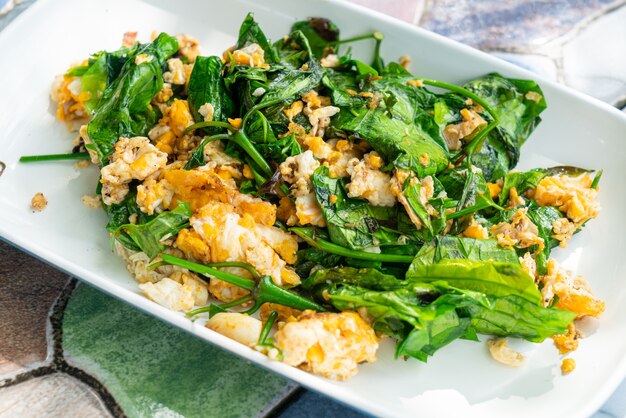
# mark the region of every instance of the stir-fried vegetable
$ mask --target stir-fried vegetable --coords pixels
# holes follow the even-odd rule
[[[556,335],[573,335],[574,318],[601,313],[604,305],[593,296],[585,280],[561,269],[550,256],[554,247],[563,247],[598,213],[597,196],[601,170],[592,178],[589,170],[573,167],[539,168],[524,172],[512,171],[520,159],[520,149],[540,122],[546,101],[538,84],[493,73],[459,84],[424,78],[395,62],[385,63],[381,57],[384,34],[376,32],[342,40],[336,24],[320,17],[294,23],[290,34],[272,43],[250,13],[243,22],[235,45],[219,56],[199,56],[190,37],[161,34],[149,44],[136,43],[113,52],[100,52],[65,75],[66,83],[79,83],[82,96],[71,95],[73,107],[60,104],[59,111],[81,110],[75,116],[85,117],[81,145],[71,154],[22,157],[23,162],[70,159],[98,158],[102,176],[98,187],[108,219],[107,229],[149,298],[194,317],[203,313],[236,321],[235,309],[251,314],[260,309],[265,325],[247,316],[244,322],[255,334],[242,339],[257,342],[256,349],[293,364],[334,377],[350,377],[359,362],[374,359],[377,333],[397,339],[396,355],[423,360],[458,338],[477,340],[479,333],[539,342]],[[374,57],[368,62],[356,59],[349,46],[354,42],[371,43]],[[359,345],[359,349],[330,353],[344,341]],[[284,339],[291,332],[309,338],[292,345]],[[270,332],[280,322],[285,323],[274,340]],[[305,355],[297,357],[294,351],[307,349]],[[207,300],[209,293],[222,303]]]

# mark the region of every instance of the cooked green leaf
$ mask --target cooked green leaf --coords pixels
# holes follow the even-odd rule
[[[178,46],[176,38],[162,33],[151,43],[138,50],[137,54],[144,54],[149,58],[138,64],[134,60],[130,60],[125,63],[117,79],[106,88],[95,112],[93,119],[88,124],[87,133],[92,143],[85,145],[97,153],[99,160],[102,165],[108,164],[108,158],[120,136],[146,136],[149,129],[156,123],[157,115],[149,106],[151,99],[162,89],[163,81],[161,68],[167,58],[177,52]]]

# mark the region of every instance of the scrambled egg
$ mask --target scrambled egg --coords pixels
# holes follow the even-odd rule
[[[483,226],[476,222],[473,217],[470,225],[465,229],[461,235],[468,238],[483,239],[489,239],[489,232],[487,228]]]
[[[344,380],[356,374],[358,362],[375,362],[378,345],[378,339],[370,325],[366,322],[355,312],[329,313],[316,313],[312,311],[304,311],[295,322],[286,322],[276,333],[274,337],[275,344],[283,353],[285,363],[337,380]]]
[[[85,102],[90,99],[90,92],[82,92],[82,84],[80,78],[66,75],[63,75],[56,78],[52,87],[51,94],[51,99],[57,103],[56,115],[59,120],[69,122],[77,121],[78,122],[83,122],[87,120],[89,116],[85,106]],[[85,61],[80,65],[87,65],[87,61]]]
[[[519,257],[520,264],[524,271],[528,273],[532,277],[535,279],[537,278],[537,269],[536,260],[530,252],[526,252],[523,257]]]
[[[163,73],[163,78],[165,82],[175,85],[186,85],[193,69],[193,65],[189,64],[185,64],[178,58],[170,58],[167,62],[168,67],[168,71]]]
[[[556,207],[578,226],[590,219],[595,218],[599,212],[599,206],[596,200],[598,192],[596,189],[590,188],[593,180],[588,174],[584,174],[577,177],[565,175],[549,176],[542,179],[534,191],[533,195],[538,204],[542,206],[552,206]]]
[[[545,307],[551,304],[555,296],[559,297],[555,307],[576,313],[578,318],[586,316],[598,317],[604,311],[605,303],[594,296],[587,281],[582,276],[575,276],[569,271],[561,267],[553,258],[547,261],[547,273],[539,278],[539,282],[544,286],[541,290]]]
[[[110,205],[115,203],[119,203],[125,198],[129,191],[128,184],[133,180],[143,180],[165,166],[167,163],[167,154],[160,151],[144,137],[139,137],[127,138],[121,137],[115,145],[115,150],[111,157],[111,163],[101,169],[102,197],[105,204]]]
[[[43,193],[39,192],[32,197],[31,202],[31,208],[35,211],[43,211],[47,206],[48,202]]]
[[[184,57],[185,57],[188,63],[194,63],[197,57],[200,53],[199,41],[195,38],[189,35],[185,34],[178,34],[176,36],[178,43],[178,53]]]
[[[527,248],[534,245],[538,245],[537,253],[541,252],[544,247],[544,240],[538,236],[538,228],[528,217],[526,208],[519,209],[511,218],[509,222],[502,222],[491,227],[491,233],[496,239],[499,245],[505,247],[516,246],[520,248]]]
[[[421,180],[418,179],[414,173],[404,169],[395,169],[394,174],[390,181],[391,189],[392,192],[405,209],[408,216],[417,229],[421,229],[423,225],[422,222],[413,210],[410,204],[403,193],[404,184],[408,180],[412,186],[419,182],[419,198],[420,202],[426,209],[429,214],[433,215],[437,213],[433,206],[429,203],[429,199],[433,197],[434,193],[434,181],[432,177],[428,176]]]
[[[314,136],[323,137],[325,130],[330,124],[330,118],[341,110],[337,107],[330,105],[330,99],[327,97],[319,96],[317,92],[312,90],[301,97],[304,102],[306,102],[306,106],[303,110],[304,115],[308,117],[311,128],[309,135]]]
[[[520,353],[514,350],[507,345],[506,340],[502,338],[492,339],[488,340],[488,348],[491,355],[495,360],[502,364],[512,367],[520,367],[524,365],[525,361],[525,357]]]
[[[263,48],[259,45],[255,43],[252,43],[241,49],[232,51],[232,57],[236,65],[242,65],[251,67],[266,68],[270,65],[265,63],[264,56],[264,52]],[[228,55],[229,51],[224,52],[224,58],[226,62],[229,62]]]
[[[311,177],[314,172],[320,165],[319,161],[315,159],[311,150],[308,150],[296,156],[289,157],[280,165],[279,169],[283,179],[286,183],[291,184],[291,192],[295,199],[296,217],[301,225],[305,225],[309,224],[322,227],[327,225],[315,196],[312,185]]]
[[[228,203],[214,201],[206,204],[198,210],[190,220],[192,226],[197,235],[179,235],[176,242],[180,249],[189,251],[189,255],[194,258],[203,257],[200,261],[207,262],[236,261],[243,261],[252,265],[262,274],[271,276],[279,284],[299,284],[299,278],[293,269],[286,264],[296,262],[297,242],[292,235],[278,228],[261,224],[249,213]],[[205,245],[201,252],[195,251],[194,245],[185,243],[185,239],[192,238],[196,239],[199,235]]]
[[[563,248],[567,247],[567,245],[572,238],[577,229],[576,223],[571,222],[566,218],[560,218],[556,220],[552,224],[554,234],[552,237],[560,241],[559,246]]]
[[[455,124],[450,124],[445,127],[443,131],[443,135],[450,150],[456,150],[460,149],[462,145],[461,140],[467,138],[478,128],[487,124],[487,123],[475,110],[467,109],[462,109],[460,113],[463,117],[463,121]]]
[[[568,334],[556,335],[552,337],[555,345],[561,354],[566,354],[577,349],[579,344],[579,338],[581,338],[581,335],[573,323],[568,326]]]
[[[561,369],[562,374],[568,374],[575,370],[576,364],[575,360],[571,358],[567,358],[562,360]]]
[[[151,299],[157,303],[169,309],[176,311],[186,311],[190,310],[195,306],[201,306],[206,305],[208,298],[208,291],[205,284],[192,276],[191,273],[184,273],[178,272],[170,278],[166,277],[155,283],[151,282],[146,282],[139,285],[139,288]]]
[[[211,317],[207,323],[206,327],[249,347],[255,347],[262,331],[262,325],[261,321],[245,314],[240,313],[222,312]]]
[[[396,203],[396,198],[392,190],[391,183],[391,175],[384,173],[379,168],[384,164],[377,152],[373,151],[364,155],[363,160],[353,159],[348,164],[347,171],[351,177],[351,181],[347,186],[348,196],[353,197],[358,197],[367,199],[372,205],[379,206],[394,206]]]

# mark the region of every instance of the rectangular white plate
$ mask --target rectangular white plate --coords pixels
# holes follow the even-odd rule
[[[313,0],[305,1],[271,0],[260,3],[242,0],[219,1],[113,0],[105,2],[40,0],[0,34],[0,78],[3,87],[0,102],[0,159],[8,165],[0,180],[0,236],[46,261],[151,314],[238,355],[315,390],[378,416],[505,416],[510,417],[543,416],[581,417],[591,415],[606,399],[626,374],[626,302],[625,297],[626,243],[623,213],[626,203],[623,183],[626,179],[626,117],[615,109],[489,56],[436,35],[354,6],[333,1]],[[428,363],[393,360],[393,343],[384,341],[376,363],[362,366],[358,375],[348,382],[329,381],[276,362],[161,307],[141,296],[134,281],[110,250],[103,211],[88,209],[79,202],[82,195],[93,194],[98,175],[95,169],[78,171],[66,162],[19,165],[19,155],[66,152],[71,148],[71,135],[55,119],[49,105],[49,88],[54,76],[97,50],[118,48],[123,32],[137,30],[145,41],[153,30],[192,34],[200,39],[204,55],[219,54],[233,43],[240,23],[248,11],[254,11],[263,28],[275,39],[287,32],[293,20],[320,15],[334,20],[346,36],[378,30],[385,34],[384,55],[389,60],[407,54],[413,56],[413,72],[421,77],[461,82],[495,70],[507,76],[538,79],[549,103],[543,122],[523,149],[520,168],[566,164],[605,169],[601,185],[602,214],[572,241],[568,250],[555,249],[556,257],[589,279],[598,296],[606,300],[607,308],[598,329],[582,341],[574,355],[578,366],[570,376],[560,376],[558,356],[550,341],[541,345],[519,344],[519,348],[527,357],[527,365],[520,369],[509,369],[490,360],[484,343],[457,341],[436,354]],[[40,190],[49,198],[49,206],[43,213],[32,213],[29,207],[31,197]],[[358,46],[356,54],[372,47]]]

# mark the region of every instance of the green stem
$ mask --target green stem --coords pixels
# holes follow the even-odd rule
[[[205,163],[204,158],[204,148],[207,144],[216,140],[224,139],[228,140],[232,137],[228,134],[218,134],[204,138],[197,148],[194,151],[191,156],[184,168],[185,170],[189,170],[200,166]]]
[[[255,305],[246,313],[252,313],[259,309],[263,303],[274,303],[294,308],[300,310],[312,309],[318,311],[325,311],[323,307],[308,299],[290,291],[282,288],[274,283],[271,277],[267,276],[262,276],[257,284],[254,280],[245,278],[197,263],[166,254],[161,254],[162,259],[166,263],[184,268],[199,274],[211,276],[251,292],[255,300]]]
[[[232,131],[237,131],[233,126],[226,122],[216,121],[203,121],[205,122],[200,122],[193,124],[186,128],[184,132],[185,134],[202,128],[209,127],[219,127],[228,129]]]
[[[383,34],[382,33],[377,31],[370,34],[362,35],[346,39],[340,40],[335,41],[330,43],[332,45],[336,45],[354,42],[364,40],[370,39],[374,39],[380,42],[383,38]]]
[[[591,187],[593,189],[597,189],[599,183],[603,173],[603,169],[600,169],[596,174],[592,182]]]
[[[349,249],[321,239],[317,237],[314,230],[307,228],[296,227],[289,230],[300,237],[306,242],[313,247],[334,254],[351,258],[364,260],[385,262],[410,264],[413,260],[414,256],[391,254],[379,254]]]
[[[444,89],[466,96],[483,107],[490,115],[492,119],[484,129],[480,131],[476,137],[471,140],[469,144],[465,148],[465,154],[470,155],[480,150],[479,144],[481,145],[487,134],[499,124],[499,119],[496,113],[490,105],[482,98],[476,94],[462,87],[452,84],[435,80],[425,79],[421,79],[422,83],[428,85]]]
[[[233,135],[232,140],[234,142],[242,148],[253,160],[258,166],[261,170],[263,175],[267,177],[271,177],[273,172],[269,165],[250,141],[243,131],[239,130]]]
[[[203,275],[208,275],[236,286],[252,292],[255,288],[256,284],[254,280],[245,278],[197,263],[186,260],[164,253],[161,255],[163,262],[173,265],[178,266]]]
[[[265,345],[270,332],[278,316],[277,312],[276,311],[272,311],[267,320],[265,324],[259,337],[258,344],[259,345]]]
[[[283,288],[275,284],[270,276],[262,276],[257,287],[253,292],[256,301],[254,306],[245,313],[251,314],[255,312],[265,303],[275,303],[301,310],[306,310],[325,311],[325,308],[312,301]]]
[[[47,161],[70,160],[87,160],[91,158],[88,152],[81,152],[79,153],[55,154],[42,155],[38,155],[24,156],[20,157],[19,162],[23,163],[36,162]]]
[[[219,268],[222,267],[235,267],[244,269],[248,271],[252,275],[253,279],[258,280],[261,276],[255,268],[249,264],[244,262],[232,261],[228,261],[226,262],[221,262],[206,264],[206,266]]]
[[[233,301],[219,305],[215,305],[221,309],[225,310],[229,308],[241,305],[253,299],[253,296],[249,294],[243,297]],[[191,317],[197,315],[201,313],[210,312],[213,304],[211,304],[206,306],[189,311],[186,314],[187,317]]]
[[[384,68],[383,62],[380,55],[380,50],[382,42],[384,38],[381,32],[375,32],[374,35],[378,34],[381,36],[373,36],[376,41],[374,54],[373,67],[378,73],[379,74],[381,74]]]

